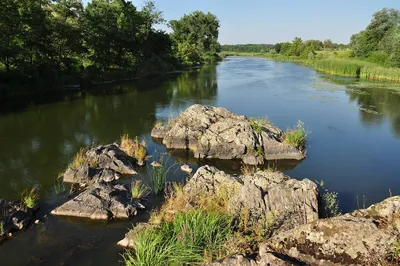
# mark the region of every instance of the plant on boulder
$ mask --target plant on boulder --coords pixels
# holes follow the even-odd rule
[[[125,152],[128,156],[136,158],[138,165],[143,165],[146,158],[147,153],[146,144],[144,141],[140,142],[137,136],[135,139],[130,138],[128,134],[125,134],[121,136],[120,141],[120,146],[121,150]]]
[[[80,149],[75,155],[72,161],[68,166],[68,168],[77,169],[86,162],[85,153],[86,153],[86,149],[84,148],[80,148]]]
[[[39,198],[39,196],[36,192],[35,188],[32,188],[30,191],[26,190],[21,194],[21,201],[24,205],[26,207],[29,209],[33,209],[36,205]]]
[[[330,191],[324,187],[324,182],[322,179],[320,182],[316,181],[319,187],[320,195],[320,209],[324,211],[324,215],[326,218],[333,217],[340,215],[341,213],[339,210],[339,202],[337,198],[338,197],[338,193],[334,191]]]
[[[295,128],[287,131],[284,136],[284,142],[291,146],[295,147],[299,150],[304,151],[306,147],[306,140],[307,134],[304,128],[304,124],[303,122],[299,120]]]

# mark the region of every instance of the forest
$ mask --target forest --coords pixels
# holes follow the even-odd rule
[[[81,0],[1,0],[0,19],[0,100],[25,94],[33,94],[51,90],[59,90],[70,84],[80,84],[84,81],[95,82],[123,79],[152,74],[163,73],[177,69],[203,64],[216,59],[220,47],[218,43],[219,21],[215,15],[198,11],[185,15],[180,19],[168,22],[163,19],[162,12],[158,10],[152,1],[147,2],[140,8],[125,0],[92,0],[85,7]],[[173,31],[169,34],[156,28],[155,26],[166,22]]]

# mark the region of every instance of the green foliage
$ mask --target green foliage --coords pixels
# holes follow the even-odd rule
[[[85,153],[86,155],[86,149],[84,148],[80,148],[80,149],[75,155],[72,161],[68,166],[68,168],[77,169],[86,162],[86,158]]]
[[[255,133],[259,134],[261,133],[263,129],[263,125],[261,120],[256,118],[249,118],[249,122],[251,126]]]
[[[320,209],[324,211],[324,217],[328,218],[330,217],[334,217],[340,215],[341,213],[339,210],[339,202],[337,198],[338,194],[337,192],[331,191],[330,191],[324,187],[324,183],[322,179],[320,182],[316,181],[316,182],[319,186],[320,198]]]
[[[273,49],[274,45],[270,44],[239,44],[235,45],[223,45],[221,46],[221,50],[225,52],[241,52],[256,53],[271,52],[271,49]],[[277,52],[276,50],[273,51]]]
[[[0,225],[0,238],[3,234],[4,236],[4,224],[1,220]]]
[[[394,241],[391,246],[391,248],[389,254],[389,258],[391,262],[396,263],[400,263],[400,242],[398,241]]]
[[[216,16],[210,13],[206,14],[200,11],[195,11],[188,15],[184,15],[180,20],[173,20],[169,22],[169,24],[173,31],[171,35],[173,42],[173,50],[177,57],[186,65],[195,65],[209,61],[217,57],[220,47],[219,43],[217,41],[219,33],[219,29],[220,23]]]
[[[219,254],[223,253],[225,241],[232,235],[232,217],[220,214],[207,213],[200,211],[193,211],[186,213],[178,213],[172,223],[162,223],[159,227],[146,229],[137,233],[134,237],[133,244],[134,252],[127,251],[122,255],[126,266],[147,265],[191,265],[205,262],[209,260],[217,258]]]
[[[145,198],[149,195],[151,191],[147,185],[147,184],[139,180],[136,181],[131,183],[131,194],[132,198],[137,199],[141,199]]]
[[[39,196],[36,192],[35,188],[32,188],[30,191],[26,190],[21,194],[21,201],[24,205],[26,207],[29,209],[33,209],[36,205],[39,198]]]
[[[386,52],[382,51],[374,51],[370,53],[367,59],[368,62],[374,63],[384,66],[382,65],[386,65],[388,62],[389,55]]]
[[[54,184],[54,190],[57,195],[61,194],[65,192],[66,192],[66,187],[63,181],[59,179],[57,179]]]
[[[322,60],[315,61],[314,66],[317,70],[331,74],[352,77],[359,77],[360,75],[361,69],[363,66],[368,64],[367,62],[359,61],[351,60],[353,61],[342,59],[322,59]]]
[[[304,124],[303,122],[299,120],[295,128],[290,130],[285,133],[284,138],[284,142],[302,151],[304,151],[306,147],[306,140],[307,134],[304,128]]]
[[[154,166],[147,165],[147,169],[148,175],[150,178],[151,183],[153,191],[156,194],[161,194],[164,192],[166,181],[167,183],[167,177],[169,172],[174,165],[174,164],[168,167],[168,161],[166,158],[166,156],[160,155],[159,161],[160,165],[159,167],[152,167]]]

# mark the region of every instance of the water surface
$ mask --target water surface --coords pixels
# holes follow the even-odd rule
[[[94,90],[59,96],[57,100],[46,104],[47,99],[41,98],[38,102],[28,105],[24,102],[12,103],[0,115],[0,198],[18,199],[24,189],[34,186],[40,191],[43,216],[63,200],[55,194],[53,187],[58,174],[63,170],[80,147],[98,143],[109,143],[117,140],[124,133],[145,138],[151,154],[155,150],[163,152],[165,147],[150,138],[149,133],[157,119],[166,120],[173,118],[192,104],[199,103],[225,107],[234,112],[255,117],[265,117],[283,129],[294,126],[298,120],[302,120],[309,131],[307,157],[303,162],[274,162],[290,176],[299,179],[324,180],[326,188],[339,192],[340,208],[344,211],[350,211],[360,206],[373,204],[392,194],[400,194],[400,90],[375,87],[361,88],[354,80],[336,79],[318,73],[313,69],[285,62],[279,62],[258,58],[230,57],[216,66],[211,66],[178,75],[118,84],[110,84],[99,86]],[[130,221],[116,221],[96,223],[83,220],[59,218],[50,215],[42,218],[43,223],[0,245],[0,256],[4,265],[118,265],[120,249],[114,245],[136,220],[145,220],[149,214],[145,214]],[[240,171],[240,163],[227,161],[199,161],[186,152],[174,152],[170,162],[188,163],[195,168],[206,163],[210,163],[235,174]],[[170,178],[177,181],[186,178],[185,174],[174,170]],[[146,178],[146,171],[143,167],[138,178]],[[153,200],[147,206],[155,205]]]

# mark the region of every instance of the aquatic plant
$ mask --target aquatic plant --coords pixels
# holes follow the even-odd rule
[[[68,168],[76,169],[78,168],[85,163],[86,163],[85,152],[86,154],[86,149],[84,148],[80,148],[80,149],[75,155],[72,161],[68,166]]]
[[[358,77],[360,76],[361,68],[366,65],[370,64],[370,63],[363,61],[343,59],[331,58],[327,59],[317,60],[314,63],[314,68],[318,70],[329,74],[336,75],[351,77]]]
[[[139,138],[135,136],[135,139],[130,138],[128,134],[125,134],[121,136],[120,141],[120,147],[122,151],[123,151],[129,156],[133,157],[137,159],[139,165],[142,165],[146,157],[147,153],[146,145],[145,141],[139,142]]]
[[[171,169],[175,164],[172,165],[168,167],[168,161],[164,155],[161,155],[158,161],[159,161],[160,165],[158,167],[148,166],[147,167],[147,171],[148,175],[150,178],[152,189],[155,194],[161,194],[164,192],[166,181],[167,183],[167,176],[169,172]]]
[[[295,128],[287,131],[284,136],[284,143],[286,143],[302,151],[304,151],[306,147],[306,140],[307,134],[304,128],[304,124],[303,122],[299,120]]]
[[[316,181],[319,187],[319,192],[320,192],[319,196],[320,202],[320,209],[324,211],[324,215],[326,218],[333,217],[340,215],[341,213],[339,210],[338,192],[330,191],[324,187],[324,182],[322,179],[320,182]]]
[[[35,188],[33,188],[29,191],[30,190],[25,190],[21,195],[21,201],[24,205],[26,207],[29,209],[33,209],[36,205],[39,198],[39,196],[36,192]]]
[[[141,199],[145,198],[149,195],[151,191],[147,185],[147,184],[143,182],[141,180],[137,180],[131,183],[131,194],[132,198],[137,199]]]
[[[63,181],[59,179],[57,179],[54,184],[54,190],[57,195],[61,194],[65,192],[66,192],[66,187]]]
[[[134,251],[127,251],[122,255],[126,266],[147,265],[182,265],[195,264],[207,262],[227,254],[224,244],[233,233],[232,226],[232,217],[222,214],[208,213],[201,211],[193,211],[185,213],[178,213],[173,222],[169,223],[168,222],[162,223],[159,227],[146,229],[137,233],[133,239],[133,245]]]

